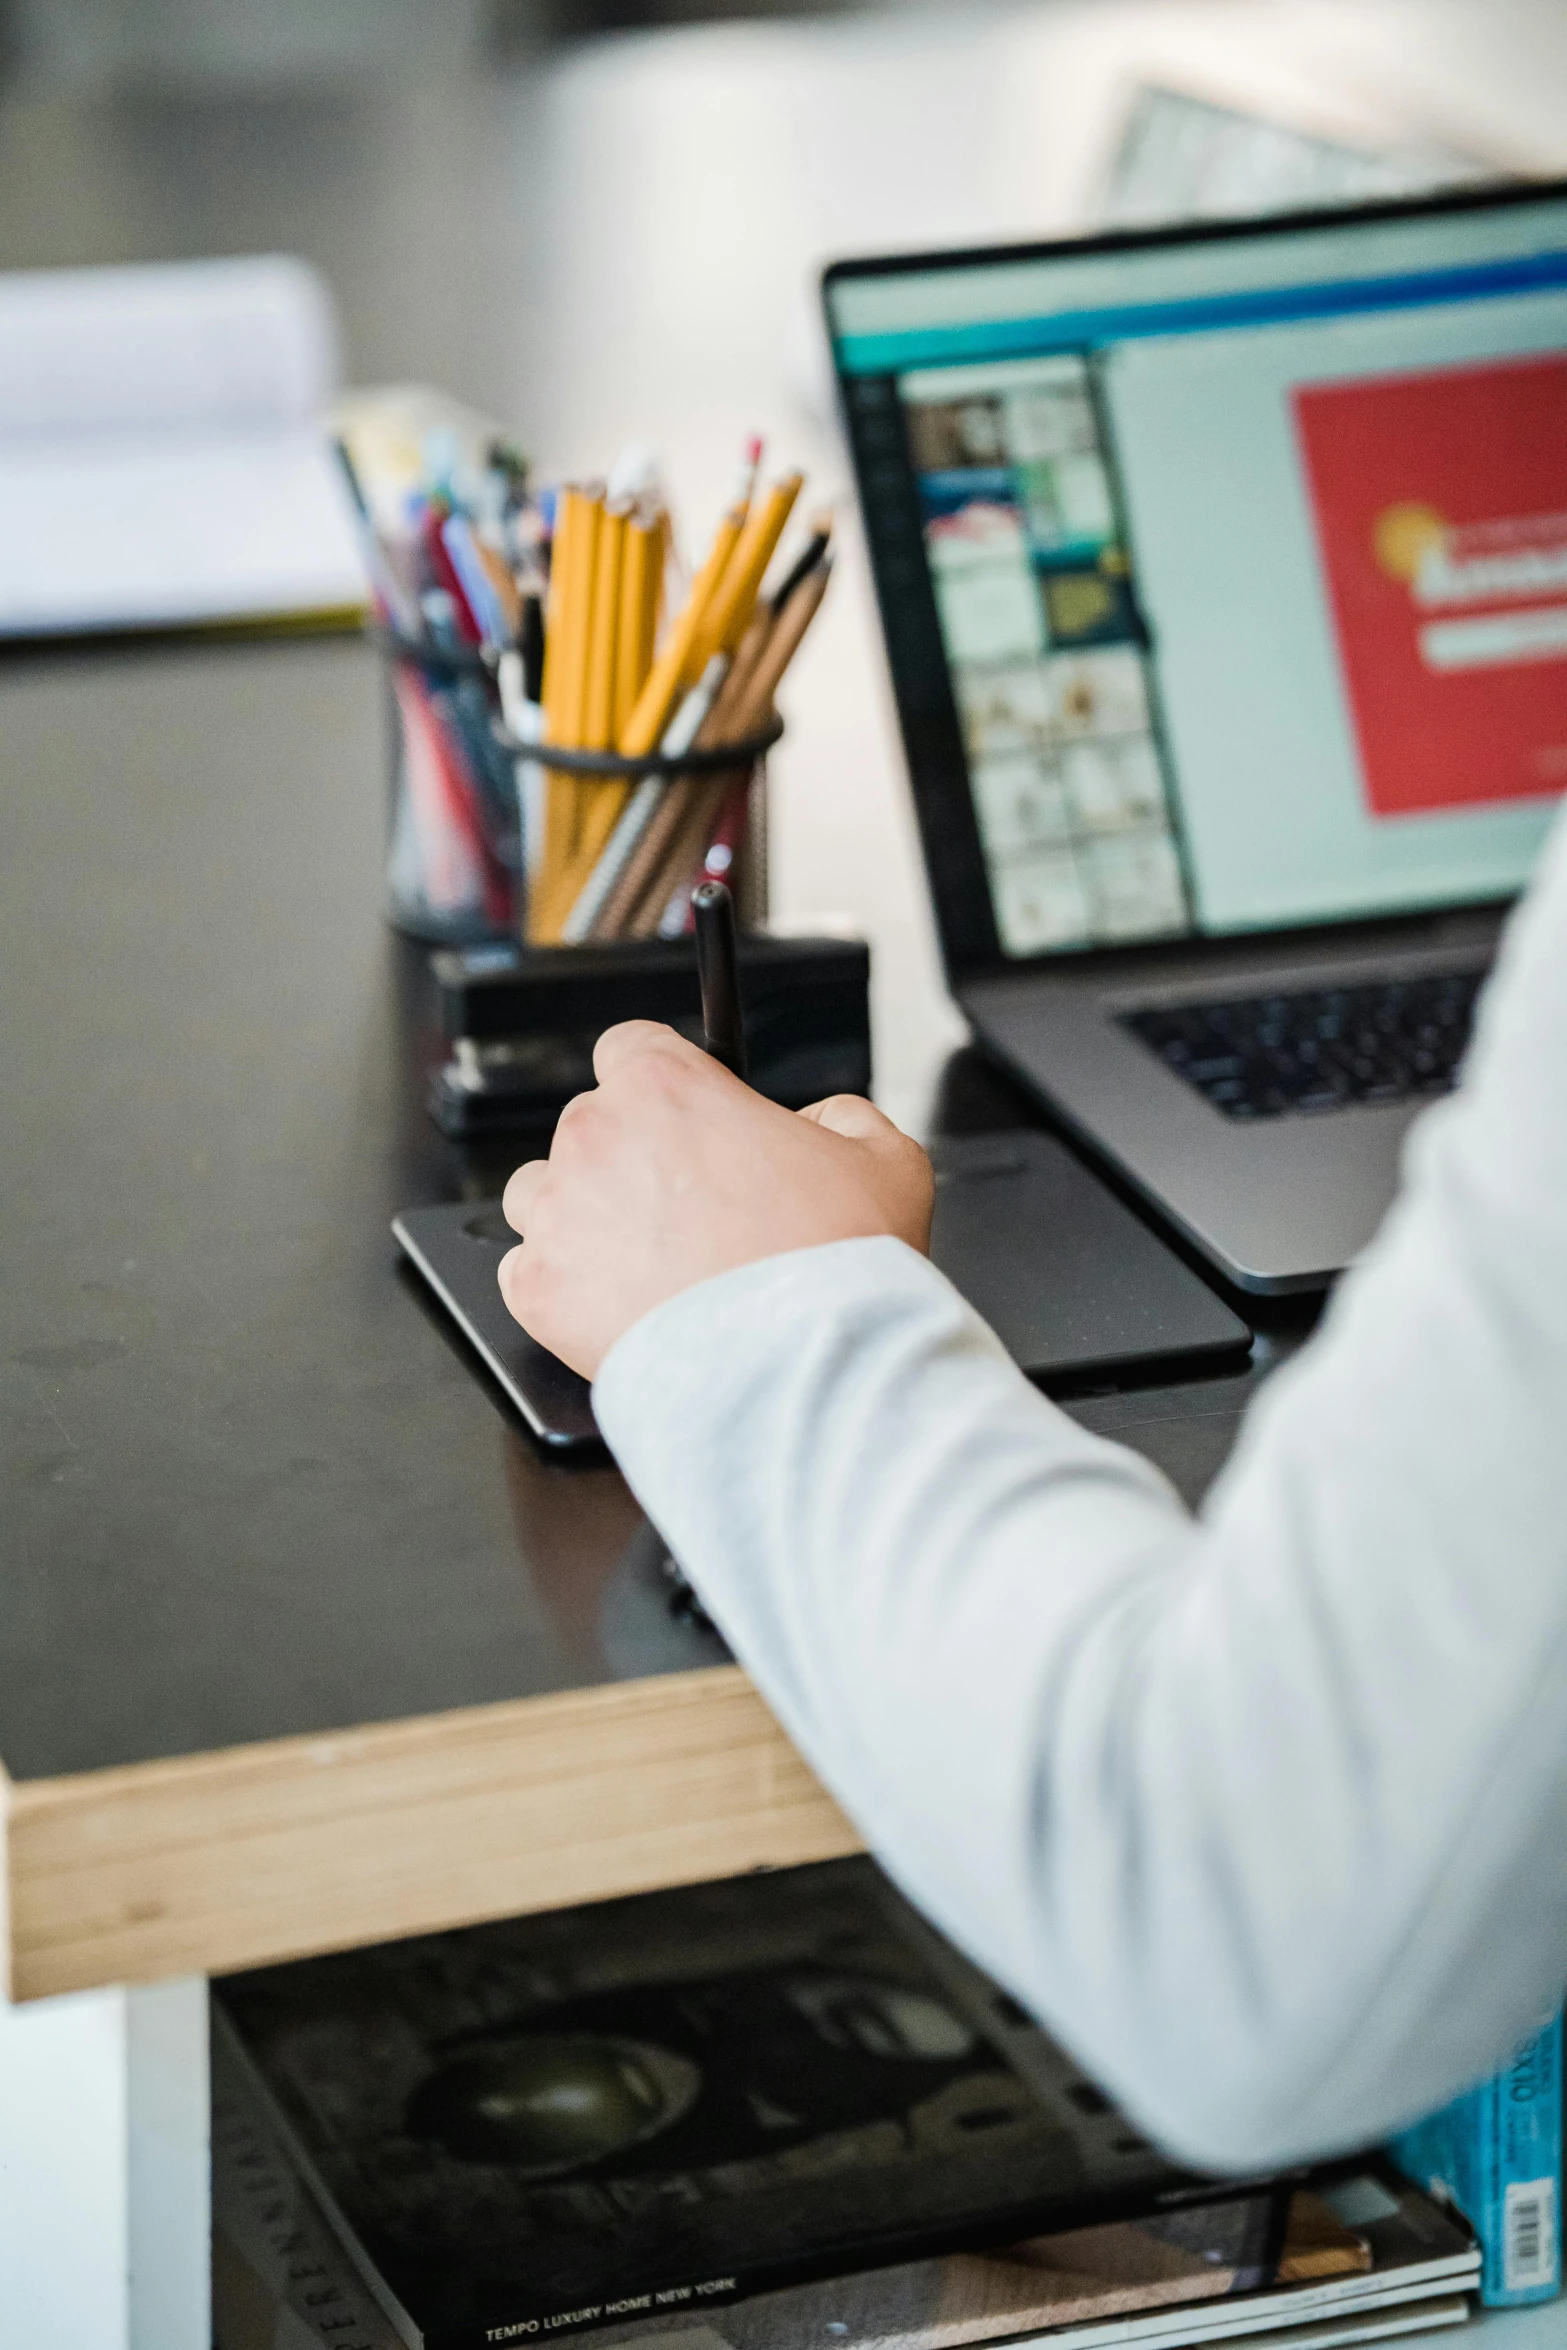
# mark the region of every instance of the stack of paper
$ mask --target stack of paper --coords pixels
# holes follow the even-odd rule
[[[368,596],[346,494],[335,470],[323,422],[338,381],[331,299],[317,275],[297,259],[266,257],[146,267],[21,273],[0,277],[0,631],[11,636],[304,616],[363,609]]]

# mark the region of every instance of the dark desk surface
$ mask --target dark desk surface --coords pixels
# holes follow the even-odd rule
[[[158,1765],[411,1720],[508,1721],[525,1701],[672,1676],[686,1716],[705,1683],[736,1694],[716,1641],[669,1616],[653,1541],[612,1466],[552,1466],[484,1387],[397,1261],[387,1220],[402,1205],[497,1191],[515,1152],[476,1158],[443,1142],[423,1114],[424,1081],[435,1051],[419,951],[391,937],[379,912],[384,786],[379,675],[366,647],[343,641],[16,656],[0,667],[0,936],[5,965],[3,1183],[7,1228],[0,1454],[0,1756],[11,1779],[13,1952],[23,1990],[357,1938],[363,1917],[157,1938],[186,1896],[117,1879],[108,1910],[83,1925],[82,1856],[53,1826],[140,1850],[99,1798],[197,1787]],[[1249,1376],[1079,1403],[1080,1418],[1142,1445],[1194,1499],[1224,1457]],[[947,1073],[938,1120],[971,1131],[1029,1116],[1017,1097],[962,1054]],[[801,1772],[821,1817],[841,1846],[846,1829]],[[219,1775],[231,1818],[238,1764]],[[667,1737],[669,1705],[646,1714]]]

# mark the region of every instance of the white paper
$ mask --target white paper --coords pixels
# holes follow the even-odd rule
[[[337,342],[330,297],[317,272],[290,256],[115,268],[28,271],[0,275],[0,438],[82,432],[111,435],[195,427],[294,427],[322,416],[337,387]]]
[[[346,494],[326,442],[325,411],[336,385],[335,331],[325,286],[303,263],[281,258],[115,270],[40,272],[0,277],[0,634],[14,635],[281,616],[364,604],[367,586]]]

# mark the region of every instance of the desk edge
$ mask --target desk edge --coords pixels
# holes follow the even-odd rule
[[[8,1995],[20,2001],[112,1983],[149,1982],[191,1972],[218,1973],[452,1926],[839,1856],[862,1848],[859,1836],[789,1743],[744,1672],[729,1665],[36,1781],[4,1780],[5,1856],[0,1911]]]

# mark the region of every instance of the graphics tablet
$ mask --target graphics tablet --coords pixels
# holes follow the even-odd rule
[[[1024,1132],[943,1140],[932,1146],[938,1181],[932,1252],[935,1262],[991,1324],[1022,1368],[1051,1393],[1232,1366],[1245,1358],[1251,1343],[1247,1326],[1059,1142],[1042,1133]],[[507,1313],[495,1279],[500,1260],[516,1240],[495,1201],[405,1210],[391,1227],[399,1245],[456,1323],[482,1365],[542,1443],[563,1451],[599,1442],[588,1384],[527,1337]]]

